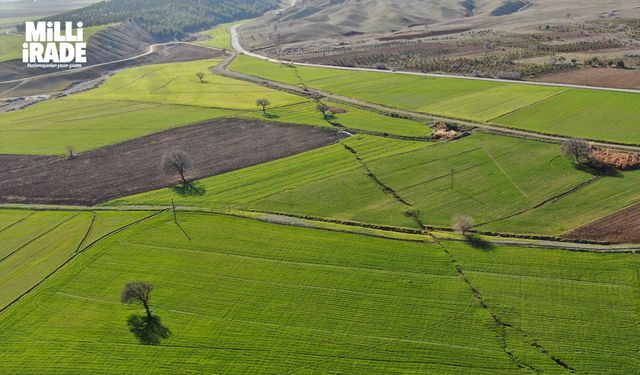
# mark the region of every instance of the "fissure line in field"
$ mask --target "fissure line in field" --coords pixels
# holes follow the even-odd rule
[[[90,224],[85,234],[81,240],[76,248],[75,253],[78,253],[84,243],[89,236],[93,229],[95,225],[95,223],[97,219],[97,215],[98,214],[94,213],[91,220]]]
[[[75,252],[61,264],[28,289],[14,299],[6,305],[0,308],[0,314],[4,312],[19,301],[26,296],[68,264],[78,256],[97,244],[103,240],[123,231],[137,224],[148,220],[166,211],[164,208],[163,210],[155,212],[138,220],[117,228],[105,234],[84,247],[80,250]],[[64,221],[67,221],[79,214],[79,213]]]
[[[77,213],[56,224],[52,227],[44,232],[41,233],[20,246],[4,257],[0,259],[0,263],[4,261],[21,250],[40,238],[48,234],[61,226],[75,217],[81,213]]]
[[[554,203],[563,198],[578,191],[600,179],[600,176],[595,176],[590,179],[586,181],[582,182],[575,186],[567,190],[548,198],[537,204],[533,206],[516,212],[500,218],[488,221],[475,225],[475,227],[478,227],[509,219],[537,209],[552,203]]]
[[[527,104],[526,105],[515,108],[507,112],[501,114],[487,121],[489,123],[491,123],[500,118],[532,106],[545,101],[568,91],[568,89],[565,89],[540,99],[534,101]]]
[[[547,349],[536,340],[530,341],[527,334],[522,330],[505,321],[490,307],[477,287],[473,284],[456,258],[436,236],[429,234],[448,257],[454,265],[456,271],[471,291],[474,297],[478,302],[482,309],[486,311],[491,317],[498,329],[500,334],[500,346],[504,352],[517,367],[523,369],[528,369],[540,374],[542,370],[524,361],[511,351],[507,342],[508,330],[512,330],[519,333],[526,342],[552,360],[555,364],[572,373],[577,371],[566,362],[550,353]]]
[[[14,226],[19,224],[34,214],[36,212],[31,212],[31,213],[12,223],[0,229],[0,233]]]
[[[425,227],[424,223],[420,219],[417,211],[413,210],[413,205],[400,196],[397,191],[388,186],[378,178],[364,161],[360,157],[355,149],[347,145],[343,142],[340,142],[346,150],[353,154],[357,161],[360,163],[367,173],[367,175],[375,184],[381,188],[383,192],[393,197],[396,201],[412,209],[405,212],[405,214],[413,220],[417,224],[419,228],[424,229]]]

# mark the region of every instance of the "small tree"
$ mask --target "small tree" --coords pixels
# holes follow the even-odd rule
[[[148,318],[152,317],[149,305],[150,293],[153,289],[153,285],[143,282],[131,282],[125,285],[121,293],[121,303],[126,304],[137,303],[141,303],[144,307]]]
[[[71,145],[70,145],[68,146],[67,147],[67,159],[71,160],[76,158],[75,148]]]
[[[174,151],[169,154],[165,156],[163,163],[163,168],[166,175],[173,176],[178,173],[182,181],[185,186],[189,184],[189,182],[186,177],[186,173],[191,169],[191,163],[190,158],[188,154],[182,151]]]
[[[270,105],[271,104],[269,100],[265,98],[260,98],[256,100],[256,104],[257,106],[262,108],[262,112],[266,115],[266,107]]]
[[[316,107],[317,110],[322,113],[323,117],[327,118],[327,111],[329,111],[329,107],[326,105],[322,103],[318,103]]]
[[[205,73],[203,72],[197,72],[196,75],[197,78],[199,79],[200,83],[204,83],[204,81]]]
[[[572,138],[567,140],[562,144],[561,149],[562,153],[564,157],[573,161],[579,164],[589,164],[591,160],[591,154],[589,144],[584,140]]]
[[[459,215],[454,218],[454,229],[459,233],[466,237],[469,235],[469,232],[472,228],[474,224],[474,220],[470,216],[464,215]]]

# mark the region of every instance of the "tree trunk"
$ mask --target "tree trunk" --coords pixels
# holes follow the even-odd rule
[[[150,309],[147,303],[145,302],[143,302],[143,305],[146,311],[147,317],[150,318],[152,317]]]

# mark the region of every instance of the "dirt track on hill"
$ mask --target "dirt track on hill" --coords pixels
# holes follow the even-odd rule
[[[268,123],[255,120],[231,119],[223,119],[200,124],[178,128],[80,154],[74,160],[53,156],[30,156],[0,155],[0,203],[22,203],[92,205],[112,199],[173,185],[179,181],[178,176],[167,177],[162,169],[163,156],[172,150],[182,150],[190,155],[193,169],[187,176],[194,179],[215,175],[284,157],[333,143],[339,139],[339,134],[330,130],[298,125]]]
[[[576,229],[566,234],[564,237],[572,239],[585,239],[615,243],[640,243],[640,203],[623,210]]]

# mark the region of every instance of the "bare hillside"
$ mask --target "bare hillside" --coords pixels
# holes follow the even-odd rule
[[[609,17],[640,17],[640,1],[606,0],[344,0],[299,0],[295,5],[279,12],[272,12],[241,28],[245,45],[254,48],[326,39],[357,37],[366,34],[386,34],[419,30],[478,29],[483,28],[516,29],[545,22],[580,22]]]

